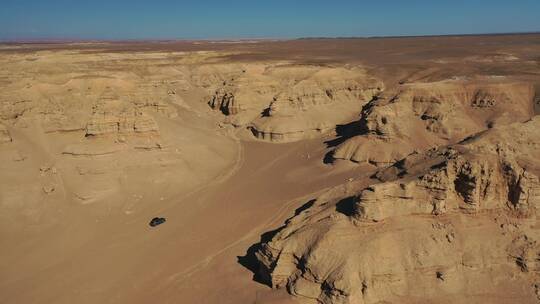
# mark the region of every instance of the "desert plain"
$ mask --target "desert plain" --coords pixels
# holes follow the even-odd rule
[[[0,303],[388,303],[538,303],[540,299],[540,116],[540,34],[385,38],[210,41],[42,42],[0,44]],[[153,217],[166,217],[165,223],[151,228],[148,224]]]

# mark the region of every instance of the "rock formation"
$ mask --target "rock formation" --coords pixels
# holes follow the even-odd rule
[[[125,109],[118,113],[95,112],[86,127],[86,136],[94,136],[108,134],[123,134],[136,133],[157,132],[158,128],[152,117],[135,109]]]
[[[158,127],[153,118],[132,104],[122,101],[111,95],[113,93],[106,93],[93,108],[93,112],[90,120],[86,126],[86,136],[95,136],[109,134],[118,135],[116,134],[153,133],[158,133]]]
[[[316,136],[334,129],[336,124],[347,122],[368,102],[380,94],[383,89],[382,83],[369,76],[360,68],[329,67],[323,66],[271,65],[265,66],[256,65],[245,67],[242,74],[222,82],[222,86],[217,88],[208,103],[212,108],[220,110],[223,114],[228,116],[228,120],[236,126],[247,126],[257,138],[277,142],[295,141]]]
[[[178,116],[176,109],[172,106],[176,101],[176,91],[173,89],[169,89],[165,90],[160,83],[152,83],[150,84],[141,84],[136,93],[129,96],[132,104],[138,109],[144,111],[152,111],[169,118],[173,118]]]
[[[540,127],[540,118],[536,117],[528,122],[496,127],[460,143],[413,154],[389,167],[378,171],[371,184],[357,190],[349,185],[332,189],[318,198],[312,206],[289,220],[271,240],[263,244],[256,255],[260,263],[259,275],[275,288],[285,288],[294,295],[315,299],[322,303],[378,303],[411,300],[418,302],[433,301],[450,297],[458,301],[476,301],[477,290],[481,290],[484,297],[512,297],[523,303],[536,301],[536,292],[540,271],[538,263],[540,233],[536,224],[536,218],[540,202],[540,135],[537,131]]]
[[[227,121],[236,126],[245,126],[258,117],[261,116],[279,90],[280,85],[277,79],[268,74],[268,67],[264,65],[246,65],[239,74],[223,81],[215,90],[208,102],[209,106],[214,109],[220,111],[227,116]]]
[[[336,148],[333,158],[340,160],[349,160],[360,163],[367,162],[379,166],[389,165],[416,150],[421,150],[436,146],[454,143],[478,132],[498,125],[527,120],[534,114],[533,103],[534,90],[530,84],[494,78],[481,78],[472,80],[466,79],[449,80],[432,83],[414,83],[401,86],[398,92],[374,101],[363,111],[360,122],[363,128],[360,134],[348,140]]]

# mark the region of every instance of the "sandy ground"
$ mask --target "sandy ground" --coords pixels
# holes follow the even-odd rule
[[[85,210],[75,210],[54,228],[25,235],[10,234],[2,238],[5,244],[9,244],[3,254],[3,301],[28,303],[41,302],[69,303],[76,299],[82,303],[145,303],[157,299],[166,303],[263,303],[276,295],[269,295],[269,288],[253,281],[251,272],[238,264],[237,260],[251,244],[256,243],[263,232],[278,227],[302,203],[309,200],[311,194],[327,187],[338,184],[360,173],[353,170],[337,170],[319,162],[325,150],[317,141],[294,144],[241,143],[241,153],[230,174],[188,194],[153,204],[134,216],[126,215],[108,216],[99,221],[89,220],[85,215]],[[152,216],[163,216],[167,218],[166,224],[153,229],[146,224]],[[51,293],[53,289],[61,292]]]

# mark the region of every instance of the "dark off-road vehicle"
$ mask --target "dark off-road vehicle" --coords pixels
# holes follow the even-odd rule
[[[149,224],[152,228],[153,227],[157,226],[166,222],[166,219],[161,217],[156,217],[152,219]]]

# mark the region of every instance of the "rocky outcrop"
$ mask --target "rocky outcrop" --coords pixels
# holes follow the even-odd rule
[[[114,96],[109,95],[112,93],[107,93],[107,95],[103,96],[93,108],[92,116],[86,126],[86,136],[96,136],[110,134],[116,135],[119,134],[158,134],[158,126],[153,118],[132,104],[118,99]]]
[[[345,122],[356,115],[366,103],[377,97],[382,91],[383,87],[382,83],[368,76],[361,69],[354,69],[321,67],[310,75],[300,79],[295,79],[275,96],[262,116],[253,121],[250,125],[253,134],[259,138],[274,141],[290,141],[317,136],[334,129],[336,125]]]
[[[247,126],[257,138],[272,141],[294,141],[319,135],[334,129],[336,124],[343,123],[352,118],[361,110],[362,106],[381,93],[383,86],[381,82],[369,76],[361,68],[351,68],[308,65],[245,65],[242,74],[224,81],[210,96],[208,103],[211,108],[219,110],[226,116],[228,121],[237,126]]]
[[[226,117],[225,121],[236,126],[245,126],[258,117],[262,115],[265,109],[278,91],[279,85],[278,81],[266,72],[269,65],[257,64],[247,64],[235,69],[233,65],[227,69],[220,67],[221,76],[216,78],[220,81],[209,87],[213,90],[207,102],[210,107],[215,110],[219,110]]]
[[[363,111],[361,121],[363,128],[362,133],[349,139],[335,150],[334,158],[340,160],[349,160],[360,163],[368,162],[380,166],[385,166],[398,160],[417,150],[423,150],[431,147],[455,143],[473,134],[498,125],[527,120],[534,114],[532,100],[534,93],[531,84],[488,78],[450,80],[433,83],[415,83],[402,86],[399,92],[374,101]],[[374,150],[370,147],[379,146],[384,147],[384,154],[366,153]]]
[[[268,241],[262,243],[255,255],[259,263],[259,277],[274,288],[285,288],[293,295],[314,299],[321,303],[347,303],[420,302],[468,301],[479,302],[486,298],[511,297],[521,302],[536,302],[536,284],[539,278],[538,261],[540,233],[535,223],[540,205],[540,164],[536,161],[540,156],[540,117],[528,122],[497,127],[458,144],[413,154],[389,167],[379,170],[369,186],[350,184],[332,189],[318,197],[316,201],[293,217]]]
[[[209,102],[210,107],[214,109],[218,109],[225,115],[232,115],[237,114],[242,110],[239,106],[235,101],[235,97],[233,93],[228,92],[222,88],[217,90]]]
[[[449,212],[465,212],[474,213],[484,210],[490,210],[508,207],[525,216],[540,206],[540,184],[537,176],[527,171],[519,165],[512,159],[501,158],[497,155],[472,154],[462,155],[450,148],[436,152],[451,156],[438,163],[433,164],[434,168],[443,168],[430,171],[407,182],[400,179],[371,186],[360,192],[355,207],[355,217],[362,220],[381,221],[389,217],[418,214],[439,215]],[[398,170],[397,176],[408,174],[406,170]],[[441,155],[429,155],[437,159],[441,159]],[[395,170],[396,166],[390,169]]]
[[[228,119],[239,125],[244,125],[264,114],[264,110],[272,100],[277,91],[278,86],[273,79],[264,75],[259,75],[259,77],[251,77],[247,75],[235,79],[233,83],[227,83],[215,91],[208,103],[211,108],[221,111],[224,115],[229,116]]]
[[[113,114],[103,113],[94,113],[91,119],[86,126],[86,136],[93,136],[109,134],[127,134],[157,132],[158,128],[152,117],[142,112],[133,109],[133,110]]]
[[[176,100],[176,91],[173,89],[167,89],[169,85],[165,83],[152,83],[148,84],[141,84],[136,93],[129,96],[129,99],[136,108],[142,111],[151,111],[162,115],[168,118],[173,118],[178,116],[177,110],[172,105]]]

